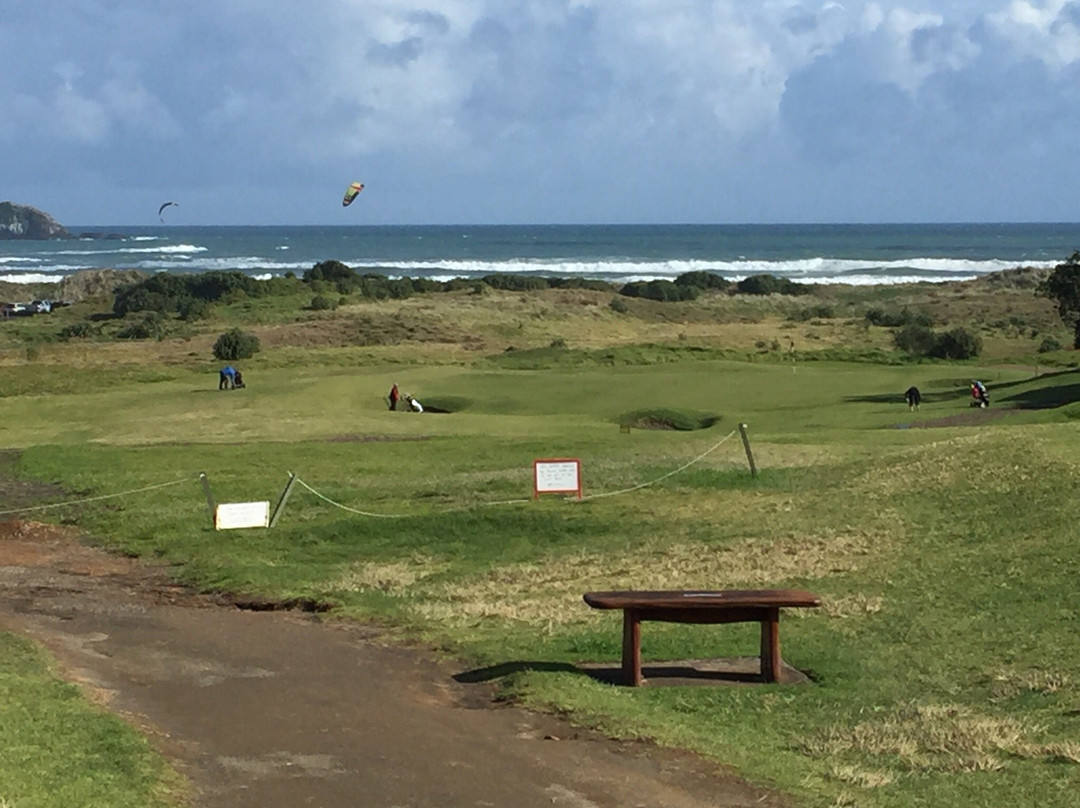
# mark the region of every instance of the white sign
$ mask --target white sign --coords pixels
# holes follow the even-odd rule
[[[215,512],[215,526],[217,530],[233,529],[257,527],[267,527],[269,522],[269,501],[262,502],[224,503],[218,505]]]
[[[542,493],[576,493],[581,497],[580,466],[580,461],[573,459],[560,459],[556,460],[534,460],[534,497],[538,497]]]

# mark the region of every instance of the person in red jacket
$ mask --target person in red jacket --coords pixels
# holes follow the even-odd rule
[[[398,386],[394,383],[388,396],[389,408],[392,411],[396,409],[396,405],[400,398]]]

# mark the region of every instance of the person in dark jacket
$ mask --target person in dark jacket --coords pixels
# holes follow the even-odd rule
[[[911,386],[905,393],[905,399],[909,407],[909,410],[918,410],[921,402],[921,394],[917,387]]]

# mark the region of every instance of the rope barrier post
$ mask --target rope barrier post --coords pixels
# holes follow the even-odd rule
[[[741,422],[738,426],[751,472],[752,477],[756,478],[757,474],[757,470],[751,449],[747,433],[747,425]]]
[[[290,472],[288,481],[276,505],[268,524],[270,528],[274,527],[290,495],[297,478],[296,474]]]
[[[200,472],[199,476],[204,490],[211,518],[212,523],[216,523],[216,518],[215,514],[216,510],[208,478],[205,472]]]

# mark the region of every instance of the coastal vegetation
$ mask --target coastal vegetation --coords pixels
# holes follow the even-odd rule
[[[1080,371],[1071,344],[1072,328],[1042,289],[1049,272],[1017,270],[965,283],[813,287],[757,294],[697,277],[686,298],[620,294],[621,288],[493,278],[425,288],[321,265],[319,273],[251,286],[221,278],[92,296],[51,314],[0,321],[0,445],[19,451],[11,475],[61,486],[71,501],[177,480],[189,482],[125,499],[68,505],[32,517],[74,524],[110,550],[164,562],[191,587],[329,606],[337,615],[381,622],[395,635],[455,654],[470,671],[490,671],[504,698],[566,714],[607,734],[693,749],[809,806],[1016,805],[1072,806],[1080,779],[1080,647],[1072,641],[1080,615],[1075,541]],[[591,612],[580,600],[585,590],[631,588],[809,588],[824,597],[822,610],[784,617],[784,659],[813,680],[802,686],[616,688],[596,681],[577,666],[620,658],[619,616]],[[236,501],[274,499],[288,469],[335,503],[396,519],[365,518],[298,491],[273,530],[214,532],[196,476],[200,470]],[[650,625],[643,641],[647,661],[756,654],[755,626]],[[109,750],[143,779],[122,782],[103,804],[154,805],[165,769],[126,727]],[[48,667],[22,640],[0,636],[27,664],[0,663],[7,710],[25,712],[55,697],[33,685]],[[581,459],[586,501],[531,500],[531,462],[539,457]],[[248,388],[218,393],[214,342],[233,329],[258,339],[261,350],[243,362]],[[387,411],[383,396],[394,382],[433,408],[422,415]],[[20,784],[26,804],[51,805],[45,778]],[[734,427],[747,423],[760,473],[752,478]],[[977,377],[991,389],[990,409],[969,408],[967,385]],[[19,768],[18,744],[0,744],[0,773]],[[160,330],[142,339],[120,335],[153,314]],[[923,392],[921,410],[909,411],[902,392],[913,384]],[[184,318],[178,300],[205,301],[199,318]],[[94,739],[74,734],[66,743],[89,749]],[[937,349],[946,336],[969,353]],[[339,303],[316,309],[313,294]]]

